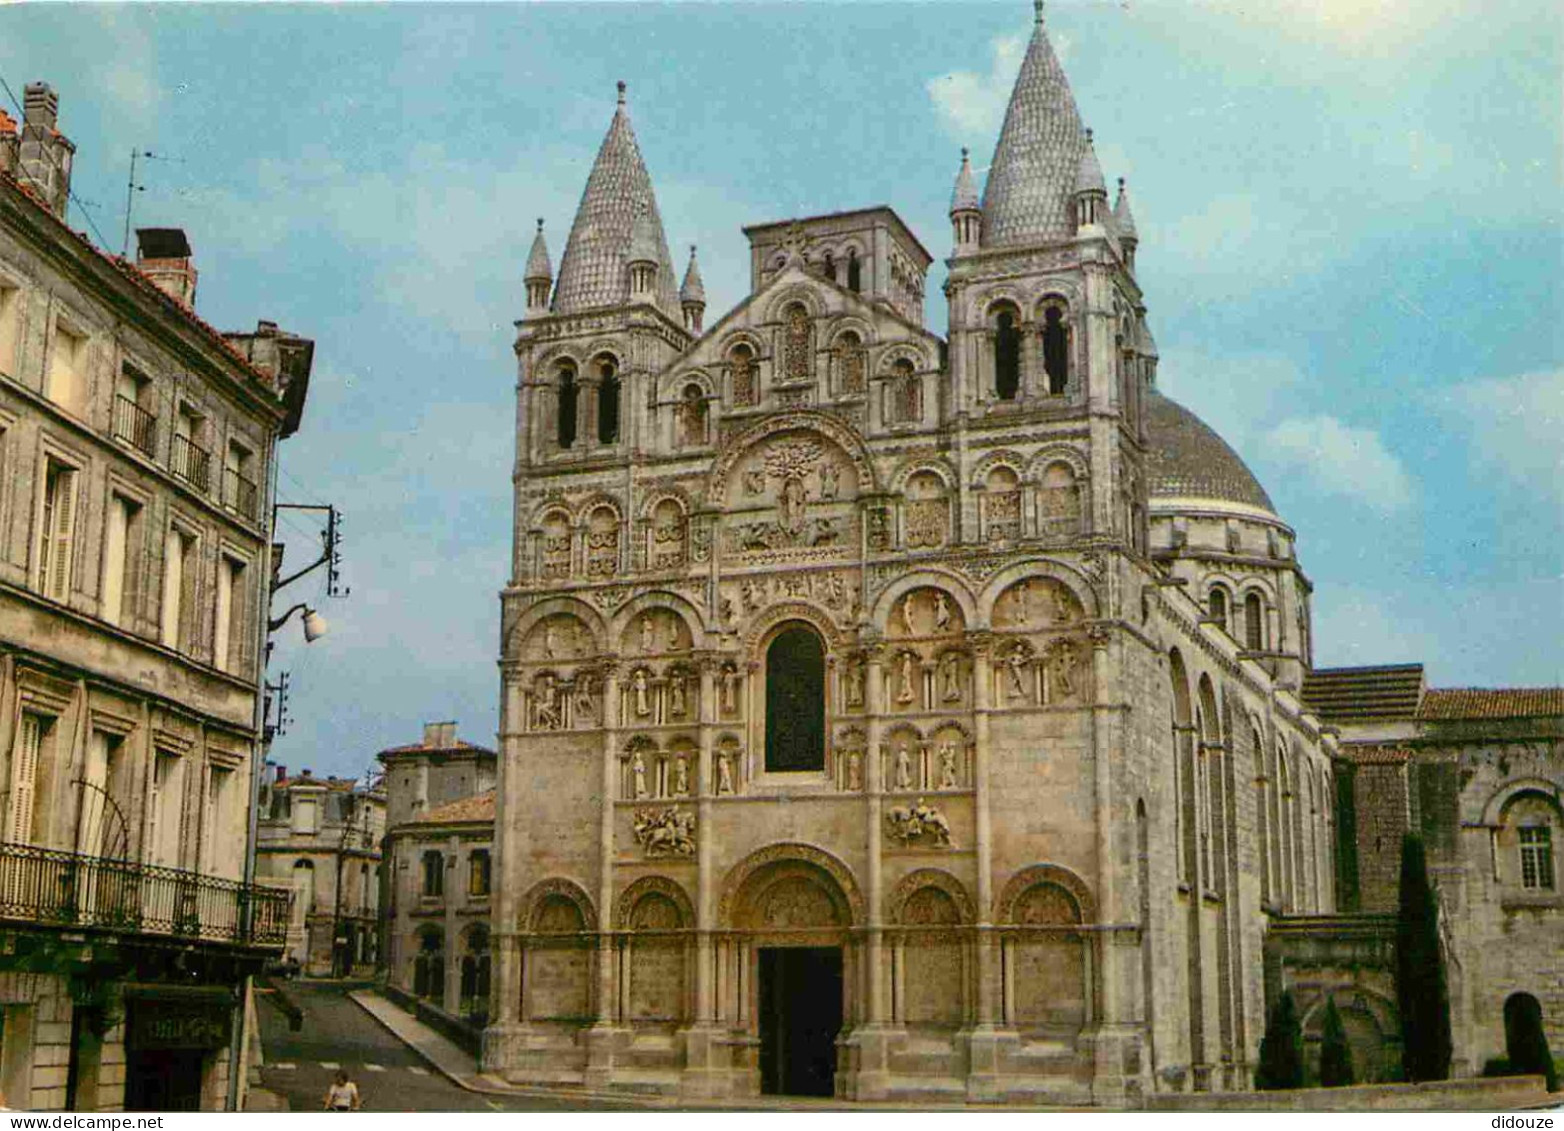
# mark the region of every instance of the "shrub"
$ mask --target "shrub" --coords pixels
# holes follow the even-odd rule
[[[1396,986],[1402,1038],[1405,1078],[1411,1082],[1447,1080],[1452,1051],[1448,995],[1438,930],[1438,903],[1428,879],[1424,846],[1419,836],[1409,832],[1403,840],[1401,865],[1399,914],[1396,929]]]
[[[1278,1090],[1300,1088],[1303,1082],[1302,1036],[1295,1004],[1290,992],[1284,991],[1271,1011],[1266,1032],[1261,1042],[1256,1080],[1257,1090]]]
[[[1351,1052],[1340,1015],[1333,998],[1329,998],[1327,1003],[1322,1036],[1319,1073],[1320,1085],[1324,1087],[1339,1087],[1355,1084],[1355,1075],[1351,1057]]]

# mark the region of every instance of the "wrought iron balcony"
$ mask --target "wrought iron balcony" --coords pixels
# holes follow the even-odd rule
[[[208,489],[210,478],[210,453],[186,436],[176,434],[173,439],[171,453],[170,468],[173,474],[202,490]]]
[[[291,892],[172,868],[11,843],[0,843],[0,923],[35,925],[236,944],[280,951],[288,931]]]
[[[153,455],[156,443],[156,417],[133,400],[116,394],[114,405],[112,432],[115,439],[126,441],[147,455]]]
[[[257,518],[258,485],[235,469],[229,468],[224,470],[224,504],[230,509],[253,521]]]

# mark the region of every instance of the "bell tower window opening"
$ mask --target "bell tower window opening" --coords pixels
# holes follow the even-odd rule
[[[608,358],[599,362],[598,412],[597,417],[597,438],[599,443],[612,444],[618,442],[620,425],[620,396],[621,386],[615,363]]]
[[[1251,651],[1259,651],[1264,649],[1264,613],[1261,599],[1257,593],[1251,592],[1245,597],[1244,612],[1245,647]]]
[[[1224,632],[1229,631],[1228,601],[1226,591],[1218,587],[1212,589],[1209,598],[1209,615]]]
[[[574,366],[564,363],[559,366],[557,382],[556,441],[561,449],[569,449],[575,441],[577,430],[577,410],[579,389]]]
[[[1016,323],[1016,316],[1011,310],[1004,310],[997,315],[994,342],[995,391],[1000,400],[1010,401],[1016,399],[1020,385],[1020,351],[1021,335]]]
[[[767,772],[820,771],[825,766],[825,660],[823,644],[817,633],[802,625],[792,625],[782,630],[767,647],[766,660],[765,768]]]
[[[855,249],[849,252],[847,268],[847,288],[855,293],[861,292],[861,264]]]
[[[1043,340],[1043,357],[1049,395],[1062,395],[1066,390],[1069,373],[1069,359],[1068,330],[1064,322],[1062,310],[1056,306],[1049,306],[1044,317]]]

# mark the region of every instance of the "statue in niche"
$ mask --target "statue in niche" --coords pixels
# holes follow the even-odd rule
[[[955,743],[947,739],[939,745],[938,752],[940,770],[939,789],[953,789],[958,788],[957,772],[957,751]]]
[[[764,470],[759,467],[752,467],[745,470],[742,477],[743,493],[748,496],[757,496],[764,493],[766,484],[766,478]]]
[[[820,466],[819,475],[820,485],[819,492],[821,500],[834,500],[837,496],[839,484],[839,472],[834,462],[825,462]]]
[[[667,622],[667,651],[674,652],[680,650],[680,639],[679,620],[675,617],[670,617]]]
[[[647,613],[642,618],[640,624],[640,649],[642,653],[652,653],[655,649],[655,621],[652,613]]]
[[[685,679],[682,674],[675,674],[670,676],[669,682],[670,702],[670,714],[676,716],[683,716],[686,708],[686,694]]]
[[[559,689],[555,677],[549,673],[544,673],[540,678],[540,684],[536,699],[536,728],[542,730],[558,730],[562,725],[562,707]]]
[[[679,410],[682,434],[682,442],[684,446],[698,446],[705,443],[706,426],[705,421],[706,414],[704,397],[698,387],[691,385],[685,390]]]
[[[846,690],[846,700],[849,705],[860,705],[863,701],[863,672],[861,664],[855,661],[848,664],[845,672]]]
[[[718,772],[717,793],[722,794],[732,793],[734,789],[732,770],[733,753],[725,748],[718,754]]]
[[[737,692],[739,680],[739,674],[737,668],[732,665],[728,665],[723,668],[721,677],[722,685],[722,704],[724,711],[733,712],[737,710]]]
[[[955,702],[960,700],[962,696],[962,691],[960,683],[960,661],[956,653],[947,653],[941,661],[942,697],[945,702]]]
[[[862,754],[855,749],[848,752],[847,767],[847,789],[853,791],[861,790],[862,772]]]
[[[905,741],[897,749],[895,760],[894,787],[899,790],[906,790],[912,788],[911,776],[912,772],[910,751]]]
[[[1050,699],[1066,698],[1074,694],[1074,678],[1075,656],[1074,648],[1067,642],[1060,642],[1049,655],[1045,672]]]
[[[1008,690],[1012,698],[1028,698],[1025,676],[1027,668],[1027,656],[1024,648],[1017,646],[1010,651],[1006,659],[1009,684]]]
[[[943,592],[937,592],[935,596],[934,615],[934,627],[936,632],[942,633],[948,630],[951,620],[951,615],[948,598]]]
[[[1029,624],[1031,619],[1030,600],[1030,594],[1031,584],[1030,580],[1023,580],[1015,586],[1012,592],[1012,614],[1016,623],[1023,625]]]
[[[676,760],[675,765],[673,793],[678,796],[683,796],[689,794],[688,760],[681,754]]]
[[[551,619],[545,624],[544,633],[544,654],[546,658],[552,659],[561,657],[566,649],[562,640],[560,626],[557,620]]]
[[[902,653],[899,663],[897,703],[905,704],[913,702],[915,697],[913,685],[913,658],[911,653]]]
[[[641,799],[647,796],[646,768],[644,757],[638,749],[633,755],[631,764],[632,782],[632,794],[635,799]]]
[[[807,490],[802,475],[791,475],[784,482],[779,499],[779,526],[789,534],[796,536],[803,530],[807,500]]]
[[[574,690],[574,708],[575,718],[578,723],[590,725],[594,722],[596,710],[595,701],[595,689],[593,676],[588,672],[583,672],[576,678]]]
[[[635,672],[632,682],[635,699],[635,714],[643,717],[650,714],[649,691],[649,682],[647,671],[643,668]]]

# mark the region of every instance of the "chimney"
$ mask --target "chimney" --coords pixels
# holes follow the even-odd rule
[[[432,749],[447,749],[455,746],[456,723],[453,721],[425,723],[424,728],[424,747]]]
[[[0,108],[0,173],[14,177],[18,176],[19,152],[20,140],[18,134],[17,123],[4,110]]]
[[[24,115],[18,151],[19,179],[30,185],[42,198],[45,204],[61,219],[65,218],[69,198],[71,169],[75,145],[57,130],[58,96],[47,83],[29,83],[24,90]]]
[[[137,268],[157,287],[188,309],[193,309],[198,274],[193,265],[191,248],[183,230],[176,228],[137,228]]]

